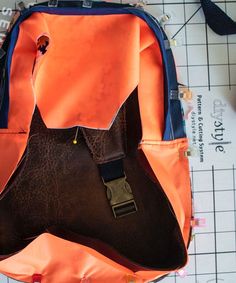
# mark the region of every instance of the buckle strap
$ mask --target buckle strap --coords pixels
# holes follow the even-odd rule
[[[101,178],[102,178],[103,182],[106,187],[106,191],[107,197],[109,201],[115,218],[119,218],[128,215],[137,211],[137,206],[135,202],[131,187],[127,181],[126,174],[125,176],[123,165],[123,159],[118,159],[106,163],[100,164],[98,166]]]
[[[137,208],[131,188],[129,184],[126,180],[126,176],[106,182],[103,179],[103,182],[107,189],[107,197],[110,202],[111,207],[115,218],[119,218],[128,215],[137,211]]]

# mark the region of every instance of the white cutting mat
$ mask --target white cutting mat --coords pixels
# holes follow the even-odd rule
[[[190,260],[186,269],[187,275],[184,279],[174,274],[162,281],[168,283],[180,282],[195,283],[221,282],[230,283],[236,283],[236,191],[235,187],[236,145],[236,36],[219,36],[213,33],[205,23],[205,19],[199,1],[173,1],[166,0],[156,5],[154,3],[148,7],[149,11],[160,18],[160,11],[171,15],[170,21],[165,23],[165,28],[170,38],[175,38],[178,46],[172,48],[174,53],[179,76],[179,82],[189,86],[194,94],[193,102],[187,108],[193,107],[193,111],[189,114],[186,122],[188,135],[196,156],[190,158],[192,185],[196,218],[206,218],[206,227],[193,229],[195,236],[189,248]],[[218,5],[236,20],[236,1],[221,1]]]
[[[150,0],[146,9],[159,19],[166,12],[171,19],[163,24],[170,38],[176,39],[177,46],[172,48],[174,53],[179,77],[179,82],[190,87],[194,93],[193,101],[186,108],[193,108],[186,121],[187,130],[195,157],[190,158],[192,184],[196,217],[206,218],[206,227],[193,229],[195,236],[189,248],[190,259],[186,270],[187,274],[184,279],[173,273],[161,282],[166,283],[216,283],[220,282],[229,283],[236,283],[236,184],[235,180],[236,170],[236,50],[236,36],[217,36],[207,26],[198,0]],[[220,7],[236,20],[236,0],[232,1],[217,1]],[[9,18],[7,11],[3,10],[5,15],[0,13],[0,37],[1,41],[1,32],[5,30],[6,22]],[[0,7],[15,8],[15,0],[0,0]],[[0,283],[11,283],[15,281],[0,275]],[[24,1],[30,3],[35,1]]]

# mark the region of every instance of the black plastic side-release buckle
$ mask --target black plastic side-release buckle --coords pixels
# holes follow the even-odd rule
[[[103,181],[107,189],[107,197],[110,202],[111,207],[115,218],[119,218],[133,213],[137,212],[137,208],[132,191],[130,186],[126,180],[126,176],[125,176],[107,182]]]

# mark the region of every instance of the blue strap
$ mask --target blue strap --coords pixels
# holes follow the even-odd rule
[[[236,22],[234,21],[224,12],[214,3],[210,0],[201,0],[202,7],[206,18],[206,21],[210,28],[216,33],[220,35],[225,35],[236,34]]]

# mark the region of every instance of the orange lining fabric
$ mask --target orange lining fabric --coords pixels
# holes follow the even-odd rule
[[[129,283],[133,282],[137,283],[148,282],[153,279],[162,276],[168,272],[155,270],[134,272],[127,268],[104,256],[93,249],[88,247],[59,238],[51,234],[45,233],[38,237],[19,253],[0,262],[0,271],[7,276],[26,282],[31,283],[33,274],[42,274],[42,283],[66,283],[64,282],[74,283],[81,282],[81,278],[86,278],[92,283]],[[132,279],[134,281],[127,281],[128,278]]]
[[[188,159],[184,154],[188,148],[188,142],[186,138],[170,141],[161,141],[145,140],[141,143],[140,147],[144,153],[149,163],[166,194],[172,206],[181,230],[186,247],[189,239],[190,227],[190,222],[192,213],[191,204],[192,203],[189,173],[189,163]]]
[[[42,283],[47,283],[52,282],[63,283],[67,282],[69,275],[69,283],[75,283],[79,282],[83,277],[87,277],[91,282],[98,283],[112,282],[116,283],[125,282],[125,278],[127,274],[134,275],[134,273],[128,269],[109,259],[92,249],[82,245],[61,239],[48,233],[44,233],[37,238],[19,253],[11,257],[0,262],[0,270],[5,272],[4,274],[22,281],[31,283],[33,274],[37,273],[42,275]],[[142,279],[136,282],[143,282]]]
[[[36,103],[48,128],[66,128],[77,126],[100,129],[109,129],[119,109],[134,89],[138,86],[140,109],[144,136],[161,140],[164,126],[164,97],[162,56],[156,39],[153,33],[144,21],[133,15],[79,16],[61,16],[43,13],[34,13],[20,25],[20,32],[12,59],[10,81],[9,131],[17,132],[22,131],[28,134],[32,116]],[[3,150],[6,156],[12,156],[5,159],[4,164],[0,164],[0,192],[1,192],[15,169],[25,148],[27,139],[21,145],[19,151],[14,150],[19,143],[17,134],[15,139],[10,138],[0,139],[0,155]],[[45,54],[40,57],[37,56],[37,39],[46,34],[49,38],[49,45]],[[0,130],[1,135],[7,130]],[[9,143],[7,148],[5,142]]]

